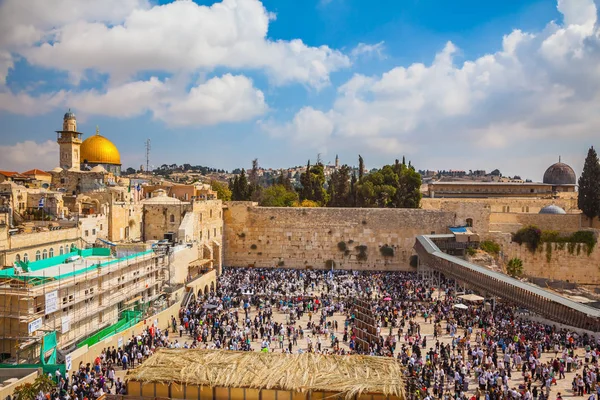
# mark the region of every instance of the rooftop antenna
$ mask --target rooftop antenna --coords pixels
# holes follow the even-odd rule
[[[150,158],[151,142],[149,138],[148,138],[145,143],[146,151],[146,173],[149,173],[149,162]]]

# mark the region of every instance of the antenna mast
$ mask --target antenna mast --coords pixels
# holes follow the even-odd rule
[[[145,143],[146,151],[146,173],[149,173],[149,162],[150,158],[151,142],[149,138],[148,138]]]

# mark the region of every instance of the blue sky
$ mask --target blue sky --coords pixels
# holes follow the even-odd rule
[[[405,155],[419,169],[499,169],[506,174],[540,179],[545,168],[561,156],[579,173],[588,147],[597,143],[600,70],[592,67],[600,61],[596,6],[592,0],[529,1],[415,0],[366,2],[362,0],[238,0],[179,2],[136,0],[77,1],[58,0],[50,5],[28,0],[3,0],[0,5],[0,150],[3,154],[0,169],[54,168],[58,163],[54,131],[61,127],[63,113],[70,107],[77,114],[80,131],[91,136],[96,127],[119,147],[123,165],[137,167],[144,162],[144,140],[152,139],[151,165],[191,163],[226,169],[248,166],[254,157],[265,167],[299,166],[320,153],[324,161],[332,161],[338,153],[342,163],[355,164],[360,153],[369,167],[381,166]]]

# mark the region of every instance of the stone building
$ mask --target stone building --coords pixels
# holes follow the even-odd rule
[[[0,271],[0,354],[5,358],[12,358],[15,362],[32,361],[40,357],[40,345],[47,332],[56,332],[58,348],[65,348],[75,344],[102,328],[117,323],[120,319],[124,323],[140,321],[141,307],[159,296],[165,278],[164,269],[166,257],[156,254],[151,250],[120,258],[112,256],[109,249],[98,248],[86,250],[68,248],[64,254],[30,263],[18,262],[15,267]]]
[[[444,181],[432,182],[428,184],[426,195],[430,198],[516,198],[551,198],[564,196],[564,194],[574,194],[576,185],[576,177],[575,173],[571,167],[559,161],[548,168],[544,173],[543,182],[539,183],[533,182],[505,182],[501,181],[493,182],[469,181],[454,181],[446,182]]]

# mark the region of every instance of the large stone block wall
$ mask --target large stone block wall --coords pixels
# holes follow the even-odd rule
[[[463,226],[466,225],[472,225],[472,231],[479,233],[488,232],[491,210],[491,205],[487,202],[482,202],[462,201],[466,199],[431,199],[422,199],[421,207],[425,210],[436,210],[454,213],[455,217],[454,224]]]
[[[458,199],[430,198],[423,198],[421,201],[421,207],[424,209],[442,209],[443,205],[459,203],[469,207],[470,205],[479,206],[485,206],[489,209],[491,213],[500,213],[504,212],[517,213],[527,213],[536,214],[544,207],[550,204],[554,204],[562,208],[568,212],[577,210],[577,198],[571,198],[546,199],[532,198],[462,198]]]
[[[189,203],[178,203],[174,204],[168,203],[162,204],[144,204],[143,216],[143,222],[144,230],[143,235],[145,240],[162,240],[165,233],[170,232],[178,233],[182,221],[186,213],[192,211],[192,205]]]
[[[455,212],[414,209],[282,208],[259,207],[249,202],[228,202],[224,213],[225,225],[225,239],[224,266],[237,266],[276,267],[282,262],[284,267],[325,269],[327,260],[334,260],[335,268],[344,269],[377,270],[390,270],[411,269],[409,264],[416,236],[421,234],[448,233],[448,226],[456,224]],[[356,260],[358,252],[355,248],[360,245],[367,245],[367,260],[363,261]],[[381,253],[380,247],[386,244],[394,248],[394,256],[385,258]],[[344,241],[351,253],[346,255],[338,247],[338,243]]]
[[[581,214],[567,214],[563,215],[543,214],[511,213],[491,213],[490,220],[489,230],[493,231],[514,233],[519,229],[526,226],[533,225],[543,230],[553,230],[566,233],[578,231],[582,228],[581,223]]]
[[[555,243],[551,244],[552,249],[548,257],[547,244],[543,244],[535,253],[531,252],[525,245],[519,245],[516,243],[506,243],[503,245],[504,259],[509,260],[514,257],[518,257],[523,261],[524,273],[526,276],[542,278],[554,280],[567,281],[580,284],[591,285],[600,285],[600,252],[597,245],[588,257],[584,245],[582,244],[578,253],[576,249],[572,254],[565,245],[561,250],[559,245]]]

